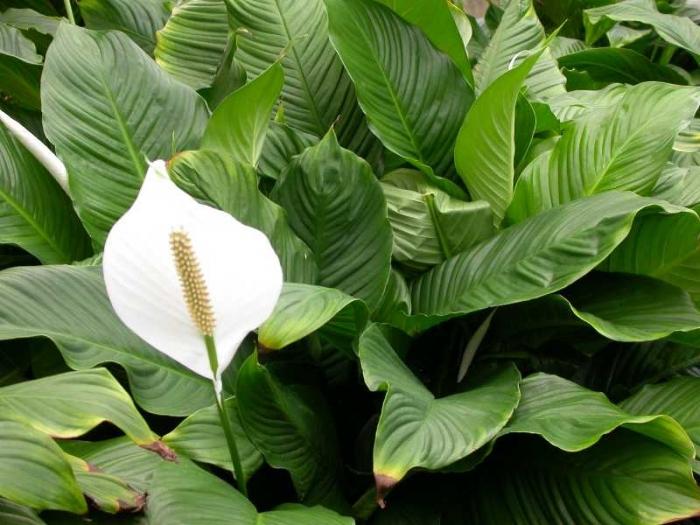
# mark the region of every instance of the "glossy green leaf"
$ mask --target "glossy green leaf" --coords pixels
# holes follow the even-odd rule
[[[279,182],[274,197],[287,211],[289,223],[294,231],[310,248],[319,271],[318,284],[343,291],[365,301],[371,310],[380,300],[389,276],[392,240],[385,202],[381,187],[368,164],[351,152],[340,147],[332,131],[316,146],[307,149],[294,160]]]
[[[689,18],[660,13],[657,9],[656,4],[653,0],[626,0],[611,5],[585,10],[584,15],[584,22],[586,29],[586,39],[587,43],[593,43],[617,22],[635,22],[650,25],[662,39],[673,45],[686,49],[696,56],[700,56],[700,28]]]
[[[40,510],[47,509],[62,510],[79,514],[87,511],[87,506],[69,464],[60,448],[47,436],[21,423],[9,421],[0,421],[0,495],[14,502]]]
[[[368,118],[370,128],[387,148],[422,169],[441,175],[450,172],[455,141],[459,127],[471,100],[470,90],[460,72],[448,57],[437,51],[419,28],[408,24],[388,8],[372,0],[325,0],[329,15],[331,39],[356,87],[359,103]]]
[[[165,0],[80,0],[79,8],[87,28],[98,30],[118,30],[126,34],[147,53],[152,53],[156,42],[156,32],[164,26],[170,14],[169,3]]]
[[[286,283],[273,313],[258,330],[258,342],[268,349],[281,349],[320,329],[327,331],[336,336],[346,334],[352,339],[361,332],[368,317],[367,309],[362,302],[335,289],[309,285]]]
[[[0,499],[0,519],[3,524],[8,525],[46,525],[44,521],[40,518],[36,512],[29,508],[12,502],[8,500]]]
[[[275,63],[253,80],[224,99],[216,109],[208,123],[202,141],[202,147],[232,157],[235,161],[256,166],[262,150],[272,111],[281,91],[284,81],[284,72],[280,63]]]
[[[515,162],[516,144],[515,140],[516,106],[520,90],[529,73],[542,54],[541,50],[529,57],[518,66],[504,73],[492,82],[477,99],[467,114],[457,137],[454,157],[457,170],[473,198],[488,202],[493,213],[494,226],[499,226],[512,199],[515,174]]]
[[[229,38],[229,28],[224,0],[190,0],[174,7],[171,15],[164,27],[157,34],[157,43],[154,53],[156,62],[175,78],[197,90],[211,86],[224,56]]]
[[[39,87],[43,58],[37,54],[34,43],[23,35],[19,29],[0,21],[0,90],[14,99],[24,107],[31,109],[40,109],[40,100]]]
[[[42,34],[54,36],[62,19],[55,16],[49,16],[38,12],[30,8],[11,8],[0,13],[0,21],[23,31],[34,30]]]
[[[508,212],[509,218],[516,222],[532,215],[584,196],[611,190],[630,190],[643,195],[649,194],[656,183],[671,151],[675,137],[685,121],[693,116],[700,102],[699,92],[692,88],[681,88],[667,84],[649,82],[628,88],[619,103],[597,111],[590,111],[572,123],[552,150],[529,165],[518,180],[512,205]],[[598,131],[604,127],[608,132],[603,134]],[[663,113],[657,110],[663,106]]]
[[[213,405],[199,410],[188,417],[169,433],[163,437],[163,442],[170,447],[177,453],[199,462],[216,465],[233,472],[230,454],[216,406]],[[231,420],[231,424],[246,478],[249,479],[263,463],[263,457],[247,437],[241,424],[237,403],[235,398],[226,399],[227,411]]]
[[[192,89],[172,79],[124,35],[118,32],[93,32],[63,23],[47,55],[42,82],[42,103],[44,123],[47,136],[68,168],[71,192],[77,209],[96,245],[101,246],[111,226],[131,205],[141,185],[145,173],[146,159],[168,158],[178,150],[196,146],[209,115],[205,103]]]
[[[492,235],[494,231],[491,209],[486,201],[467,202],[455,198],[431,184],[421,172],[405,169],[399,169],[388,174],[380,180],[387,203],[389,218],[394,238],[393,258],[410,269],[424,270],[452,256],[465,250]]]
[[[100,267],[48,266],[11,269],[0,273],[0,339],[10,339],[42,336],[51,339],[59,348],[69,366],[75,369],[82,370],[107,362],[118,363],[126,369],[130,381],[131,391],[137,403],[150,412],[171,415],[187,415],[199,408],[212,404],[213,396],[210,383],[171,360],[139,339],[118,320],[107,297]]]
[[[695,445],[696,455],[700,455],[700,407],[697,402],[700,391],[700,378],[692,377],[679,377],[663,383],[646,385],[634,395],[621,403],[621,407],[626,411],[632,414],[644,415],[661,414],[670,416],[682,425]]]
[[[340,488],[340,466],[335,433],[325,399],[316,391],[305,386],[284,384],[267,367],[259,363],[257,355],[252,355],[238,372],[236,393],[242,422],[248,436],[272,467],[288,470],[298,495],[306,504],[323,504],[330,507],[346,507]]]
[[[305,149],[318,143],[318,139],[314,136],[299,131],[282,122],[271,122],[269,126],[268,130],[258,162],[258,170],[264,175],[273,179],[278,179],[283,171],[287,168],[294,156],[302,153]]]
[[[169,165],[169,171],[172,178],[177,184],[194,197],[202,201],[229,213],[245,224],[261,230],[267,235],[280,259],[283,267],[285,280],[293,282],[315,282],[318,271],[309,247],[297,237],[290,227],[284,209],[267,198],[259,191],[256,173],[251,167],[236,163],[230,159],[215,152],[205,151],[195,151],[178,154]]]
[[[620,427],[625,428],[658,441],[674,450],[679,457],[693,457],[694,451],[692,443],[680,424],[668,416],[655,414],[639,416],[629,413],[610,402],[602,393],[591,391],[572,382],[554,375],[539,373],[528,376],[521,383],[521,400],[512,418],[500,435],[516,433],[538,434],[553,446],[568,452],[577,452],[593,446],[605,435]]]
[[[648,208],[664,209],[669,213],[691,213],[684,209],[671,207],[663,202],[639,197],[627,192],[607,192],[602,194],[572,202],[533,217],[517,225],[507,228],[494,237],[448,260],[416,280],[412,286],[412,323],[415,329],[426,328],[448,318],[492,307],[533,299],[559,290],[579,279],[607,257],[626,237],[638,212]]]
[[[354,520],[346,518],[320,507],[304,507],[300,505],[283,506],[279,509],[258,514],[254,506],[241,495],[220,479],[188,462],[178,464],[168,463],[161,466],[155,474],[153,488],[149,494],[149,502],[147,513],[151,523],[166,523],[170,525],[208,525],[214,523],[226,523],[232,525],[354,525]]]
[[[271,65],[281,59],[285,80],[281,98],[288,124],[300,131],[321,137],[333,126],[342,144],[353,149],[361,150],[371,139],[362,114],[357,105],[353,86],[328,38],[328,19],[322,0],[226,0],[234,29],[238,34],[238,50],[236,56],[248,73],[249,78],[255,78]]]
[[[453,6],[448,2],[440,0],[374,0],[390,8],[409,23],[420,28],[436,48],[450,57],[471,84],[473,82],[471,67],[467,56],[465,43],[461,36],[451,9]]]
[[[400,481],[412,468],[439,469],[466,457],[493,438],[508,421],[520,398],[518,385],[520,378],[519,372],[511,366],[486,375],[460,393],[437,399],[414,375],[393,350],[377,325],[373,325],[364,332],[360,340],[359,354],[365,381],[370,390],[387,391],[378,425],[374,445],[373,468],[379,491]]]
[[[477,93],[481,93],[498,78],[511,69],[518,59],[524,59],[535,49],[539,48],[545,40],[545,32],[539,21],[531,0],[514,0],[508,4],[500,23],[480,58],[474,72]],[[534,66],[525,82],[528,95],[537,99],[544,99],[564,92],[565,79],[561,74],[549,50],[544,50],[540,58]]]
[[[16,244],[36,257],[45,264],[70,262],[84,258],[90,254],[89,240],[72,208],[70,200],[44,167],[0,123],[0,243]]]
[[[663,171],[651,193],[652,196],[680,206],[693,207],[700,203],[700,166],[694,166],[682,168],[670,165]]]

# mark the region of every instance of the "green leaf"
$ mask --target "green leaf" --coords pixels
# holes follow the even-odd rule
[[[560,57],[558,61],[561,67],[585,72],[597,83],[604,85],[615,83],[635,84],[647,81],[656,81],[684,85],[689,84],[685,78],[670,67],[656,64],[643,55],[631,49],[617,48],[596,48],[579,51],[575,53]]]
[[[146,159],[168,158],[178,150],[190,148],[197,144],[208,116],[206,104],[192,89],[176,81],[163,71],[125,36],[118,32],[92,32],[67,24],[62,24],[48,52],[42,78],[42,104],[45,130],[48,138],[55,145],[58,156],[66,163],[69,173],[71,192],[77,209],[96,245],[102,245],[111,226],[131,205],[141,185],[146,169]]]
[[[285,82],[281,98],[288,124],[301,131],[320,137],[324,136],[331,127],[335,128],[341,143],[349,147],[354,140],[359,145],[371,140],[362,113],[358,108],[352,84],[328,39],[328,21],[322,0],[226,0],[232,22],[232,27],[238,34],[236,56],[248,73],[249,78],[255,78],[271,65],[280,60],[284,70]]]
[[[53,16],[48,16],[31,9],[24,9],[10,8],[0,14],[0,21],[23,31],[34,30],[41,34],[54,36],[61,21],[61,18]]]
[[[228,470],[233,471],[229,450],[219,417],[217,407],[213,405],[197,411],[184,420],[173,430],[163,437],[163,442],[176,452],[198,462],[212,464]],[[241,459],[246,479],[248,479],[259,469],[263,462],[263,457],[250,441],[244,431],[241,423],[237,402],[235,398],[226,399],[227,411],[230,417],[235,440]]]
[[[368,164],[351,152],[340,147],[332,131],[316,146],[309,148],[295,158],[278,183],[275,198],[287,210],[289,223],[298,236],[310,247],[319,270],[318,284],[331,288],[336,288],[365,301],[371,310],[379,303],[389,277],[392,242],[391,228],[388,221],[386,206],[381,187]]]
[[[688,518],[700,512],[700,492],[693,479],[687,458],[661,443],[627,431],[619,431],[604,439],[596,446],[586,451],[573,454],[560,451],[532,440],[501,460],[484,465],[481,475],[468,485],[461,488],[461,496],[466,503],[461,523],[476,523],[488,525],[499,525],[505,523],[590,523],[616,525],[654,525]]]
[[[74,438],[86,433],[103,422],[108,421],[120,429],[136,443],[140,445],[149,445],[158,439],[138,412],[129,395],[105,368],[93,369],[66,373],[47,377],[0,388],[0,410],[5,418],[16,420],[31,426],[40,431],[58,438]]]
[[[526,57],[534,49],[541,47],[545,39],[545,32],[537,16],[531,0],[514,0],[509,3],[498,27],[492,36],[474,71],[477,94],[481,93],[498,78],[511,69],[514,61],[521,57]],[[528,96],[538,99],[545,99],[565,92],[565,79],[559,71],[558,67],[549,50],[545,50],[525,81]]]
[[[37,54],[34,43],[23,35],[20,30],[0,21],[0,90],[11,97],[20,105],[29,109],[37,109],[41,108],[39,89],[43,58]]]
[[[36,512],[29,508],[0,498],[0,521],[5,525],[46,525],[44,521],[40,518]]]
[[[175,78],[197,90],[211,86],[224,56],[229,38],[229,28],[224,0],[190,0],[174,7],[171,15],[164,27],[157,34],[157,42],[154,54],[157,63]]]
[[[149,494],[147,514],[151,523],[161,523],[171,525],[209,525],[213,523],[224,523],[232,525],[354,525],[354,520],[346,518],[320,507],[307,508],[300,505],[286,505],[277,510],[257,514],[255,507],[240,494],[220,479],[187,461],[180,464],[163,463],[155,473],[152,489]]]
[[[448,318],[496,306],[534,299],[559,290],[579,279],[607,257],[626,237],[638,212],[648,208],[660,208],[669,213],[683,213],[694,215],[687,210],[670,206],[661,201],[642,198],[627,192],[608,192],[575,201],[530,218],[520,224],[507,228],[494,237],[448,260],[416,280],[412,286],[412,323],[415,329],[424,329]]]
[[[114,514],[121,512],[139,512],[145,503],[145,495],[131,488],[122,480],[114,476],[97,471],[93,467],[83,460],[74,456],[66,455],[78,483],[82,491],[92,504],[104,512]]]
[[[329,16],[331,39],[356,87],[359,104],[368,118],[370,128],[387,148],[429,173],[445,174],[451,170],[454,144],[460,124],[472,98],[470,90],[460,72],[448,57],[437,51],[419,28],[409,25],[389,9],[372,0],[325,0]]]
[[[629,413],[639,415],[663,414],[671,417],[681,424],[695,445],[696,455],[700,455],[700,407],[697,402],[700,391],[700,379],[693,377],[679,377],[663,383],[652,385],[646,385],[634,395],[621,403],[621,407]]]
[[[165,0],[80,0],[79,7],[87,28],[97,30],[118,30],[126,34],[148,54],[152,54],[156,41],[156,32],[164,26],[170,14],[168,6],[169,2]]]
[[[515,138],[516,106],[520,90],[529,73],[542,54],[541,50],[532,55],[518,66],[506,72],[489,85],[477,99],[467,114],[457,137],[454,158],[457,170],[473,198],[488,202],[493,213],[494,226],[499,226],[512,199],[515,174]]]
[[[387,391],[378,425],[374,444],[373,467],[380,497],[383,490],[398,482],[413,468],[439,469],[464,458],[492,439],[507,422],[520,399],[518,384],[521,375],[512,365],[488,374],[462,392],[438,399],[419,381],[393,350],[377,325],[372,325],[361,336],[359,352],[365,382],[371,391]]]
[[[231,156],[235,161],[256,166],[262,150],[272,111],[281,91],[284,81],[284,72],[280,63],[275,63],[253,80],[224,99],[214,112],[207,125],[202,141],[202,148],[212,150],[222,154]]]
[[[195,198],[229,213],[245,224],[261,230],[267,235],[280,259],[283,267],[285,280],[295,282],[315,282],[318,271],[309,247],[297,237],[290,227],[284,209],[268,199],[258,189],[258,181],[256,173],[251,167],[236,163],[230,159],[215,152],[205,151],[195,151],[178,154],[169,164],[169,173],[176,183]]]
[[[617,22],[635,22],[650,25],[662,39],[673,45],[686,49],[699,59],[700,53],[700,28],[689,18],[660,13],[657,9],[654,0],[626,0],[612,5],[584,10],[584,23],[586,30],[586,41],[589,45],[596,41],[612,27]]]
[[[473,80],[470,63],[466,51],[466,47],[451,11],[453,4],[440,0],[374,0],[390,8],[409,23],[420,28],[436,48],[449,56],[462,73],[467,81],[473,84]]]
[[[67,263],[87,257],[90,253],[89,240],[72,208],[70,200],[52,177],[27,149],[23,146],[0,123],[0,243],[16,244],[36,257],[45,264],[60,263]]]
[[[312,389],[301,385],[283,384],[269,369],[258,362],[257,355],[252,355],[239,370],[236,390],[241,420],[248,436],[272,467],[288,470],[297,493],[303,502],[310,504],[320,503],[332,507],[344,508],[346,504],[340,491],[340,465],[334,429],[325,399]]]
[[[466,202],[455,198],[431,184],[421,172],[405,169],[400,169],[390,173],[381,179],[381,185],[385,196],[394,238],[393,258],[410,269],[424,270],[458,253],[491,236],[494,232],[491,209],[486,201]]]
[[[700,203],[700,166],[680,167],[670,165],[663,171],[651,193],[653,197],[658,198],[679,206],[689,207],[693,207]]]
[[[512,205],[508,212],[509,219],[516,221],[581,197],[610,190],[630,190],[643,195],[649,194],[655,185],[670,155],[674,140],[683,123],[694,115],[700,101],[697,90],[659,83],[642,83],[627,89],[622,99],[615,105],[589,112],[572,122],[552,150],[529,165],[518,180]],[[601,129],[610,130],[601,134]],[[663,113],[657,110],[663,106]]]
[[[620,427],[622,427],[653,439],[674,450],[679,457],[692,458],[695,452],[692,443],[680,424],[670,417],[658,414],[641,416],[631,414],[613,404],[601,393],[592,391],[557,376],[543,373],[539,373],[528,376],[521,383],[521,400],[510,421],[499,436],[515,433],[538,434],[553,446],[568,452],[577,452],[593,446],[605,435]]]
[[[286,283],[273,313],[258,330],[258,342],[268,349],[281,349],[320,329],[337,337],[345,335],[352,340],[361,332],[368,319],[367,308],[362,302],[336,289],[302,284]]]
[[[48,436],[18,422],[0,421],[0,495],[14,502],[40,510],[49,509],[61,510],[81,514],[87,512],[87,506],[70,466],[61,450]]]
[[[118,363],[126,369],[135,401],[150,412],[169,415],[186,415],[213,402],[213,395],[210,382],[179,365],[139,339],[118,320],[107,297],[100,267],[46,266],[10,269],[0,273],[0,340],[41,336],[50,338],[57,345],[70,368],[82,370],[107,362]]]
[[[262,151],[258,160],[258,170],[264,175],[273,179],[278,179],[282,173],[291,162],[293,157],[303,152],[306,148],[314,145],[318,143],[318,139],[314,136],[299,131],[281,122],[271,122],[264,142]]]
[[[685,332],[700,328],[700,315],[689,295],[679,288],[654,279],[623,274],[605,274],[597,273],[576,283],[563,293],[563,298],[574,314],[607,338],[618,341],[633,342],[651,341],[665,337],[675,332]]]

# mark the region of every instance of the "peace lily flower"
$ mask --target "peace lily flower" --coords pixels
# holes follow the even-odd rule
[[[23,126],[0,109],[0,121],[15,138],[37,159],[54,178],[65,192],[69,193],[67,170],[63,163],[46,145]]]
[[[155,348],[197,373],[213,380],[221,421],[228,443],[239,487],[245,494],[245,480],[222,397],[221,374],[230,363],[245,336],[264,322],[272,312],[281,292],[283,277],[280,263],[266,236],[260,231],[242,224],[227,213],[199,203],[171,182],[163,160],[151,164],[134,205],[113,226],[106,241],[103,258],[103,269],[107,292],[116,313],[126,326]]]

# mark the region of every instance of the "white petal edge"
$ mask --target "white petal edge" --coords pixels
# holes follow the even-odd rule
[[[22,125],[0,109],[0,120],[8,130],[47,170],[66,193],[70,195],[69,190],[67,170],[63,162],[40,140]]]
[[[133,205],[112,228],[106,241],[103,259],[104,278],[109,298],[117,315],[134,332],[154,347],[200,375],[212,379],[220,379],[212,374],[203,337],[190,317],[182,292],[170,246],[170,234],[177,230],[185,231],[190,238],[207,286],[216,321],[214,334],[219,362],[218,377],[230,363],[245,336],[264,322],[272,312],[281,292],[283,279],[281,265],[267,238],[262,232],[242,224],[227,213],[199,203],[170,180],[164,161],[156,161],[151,164],[139,194]]]

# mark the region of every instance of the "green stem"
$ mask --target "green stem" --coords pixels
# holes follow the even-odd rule
[[[215,377],[213,384],[219,417],[227,443],[235,475],[239,490],[244,496],[248,496],[246,479],[235,440],[229,417],[229,412],[226,406],[222,388],[220,386],[218,376],[218,360],[215,342],[212,336],[206,334],[204,338],[211,369]]]
[[[377,495],[376,488],[372,485],[352,506],[353,515],[356,519],[363,520],[369,519],[377,509]]]
[[[677,48],[675,45],[669,45],[664,48],[662,53],[659,59],[659,64],[665,66],[669,64]]]
[[[75,25],[75,19],[71,3],[71,0],[64,0],[65,10],[66,10],[67,16],[70,22]]]

